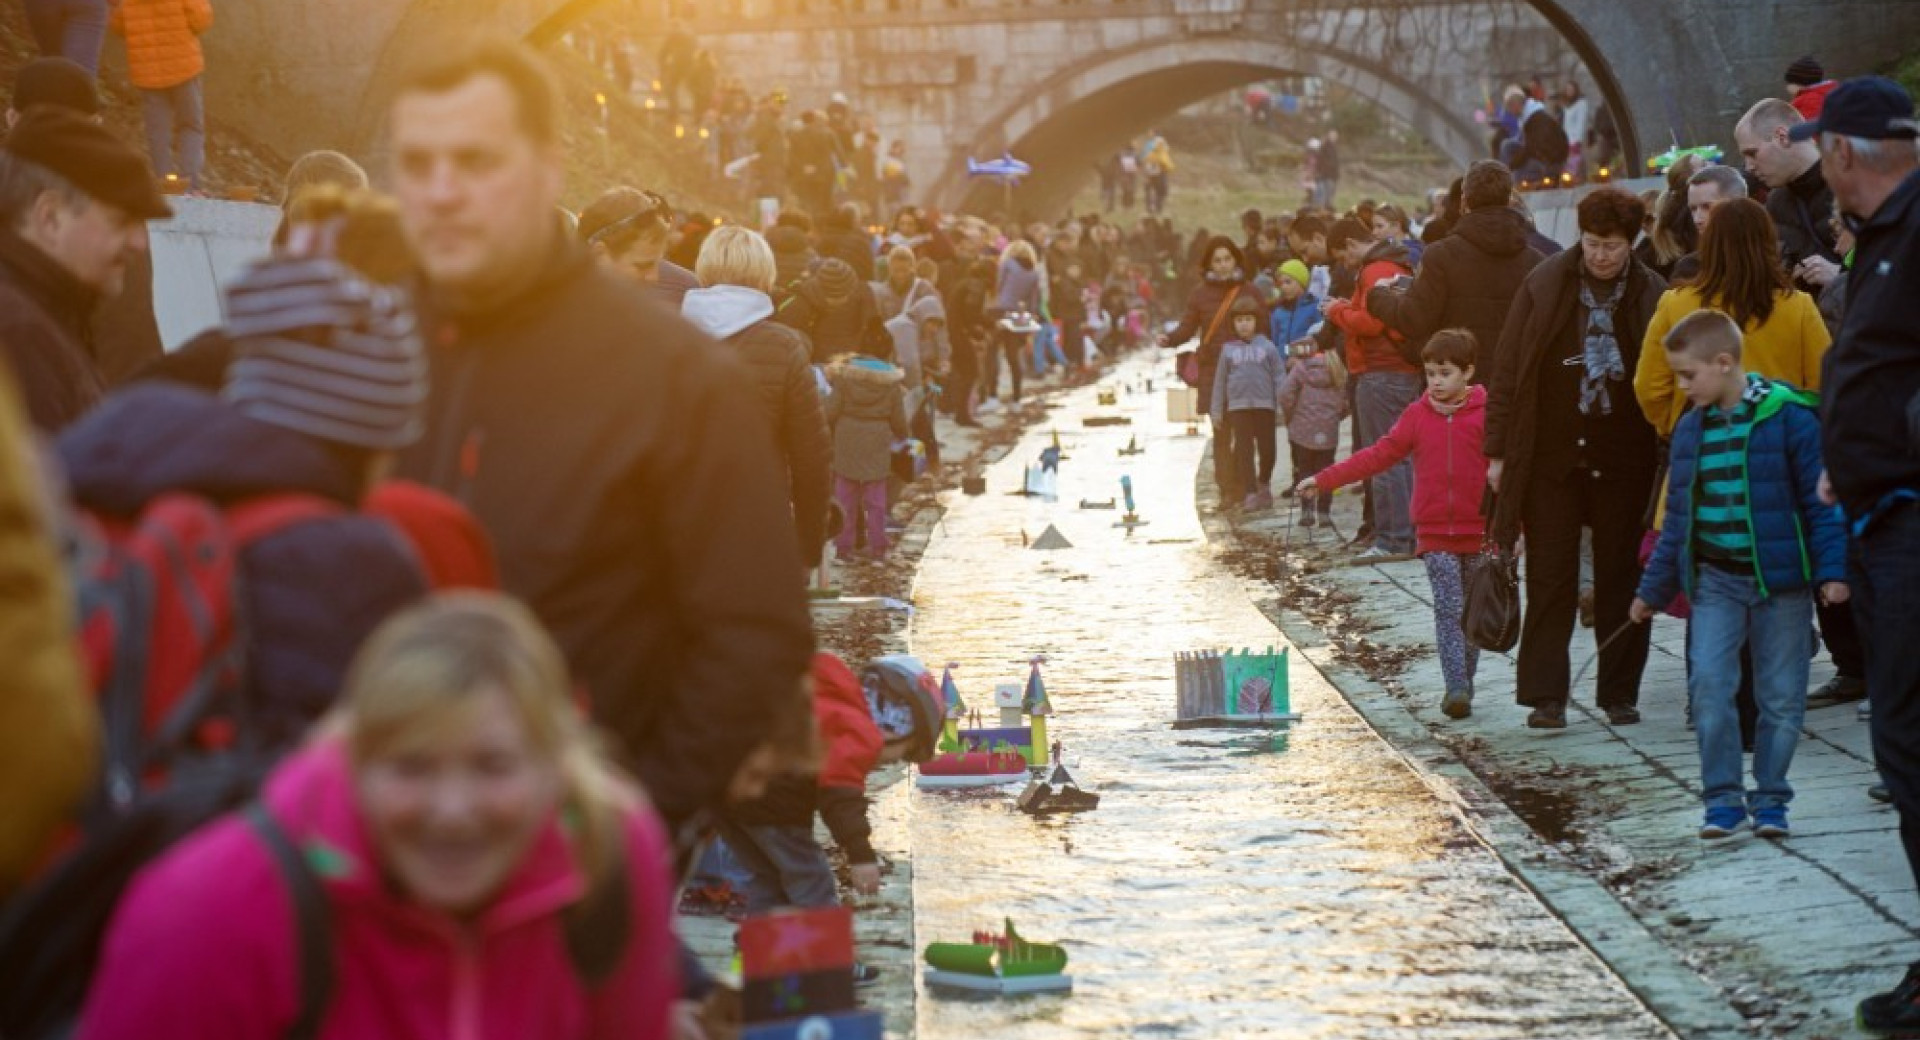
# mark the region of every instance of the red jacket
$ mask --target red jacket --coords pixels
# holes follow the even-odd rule
[[[1405,339],[1368,311],[1368,294],[1376,285],[1412,271],[1409,264],[1410,254],[1404,246],[1383,242],[1369,253],[1361,272],[1357,288],[1351,300],[1331,299],[1322,310],[1324,318],[1347,334],[1346,360],[1351,376],[1369,372],[1421,375],[1421,368],[1409,362],[1398,345]]]
[[[626,859],[633,916],[624,957],[609,977],[589,992],[568,955],[560,912],[583,897],[584,882],[558,818],[548,823],[493,904],[465,925],[396,895],[376,863],[343,745],[326,739],[286,761],[269,782],[264,800],[315,869],[329,907],[335,959],[332,996],[319,1033],[322,1040],[479,1040],[514,1037],[620,1040],[669,1037],[669,1009],[678,991],[671,923],[672,885],[664,830],[649,810],[628,816]],[[299,1010],[300,977],[295,919],[281,874],[251,826],[231,815],[192,835],[138,875],[115,913],[77,1034],[80,1040],[279,1040]]]
[[[1479,510],[1486,486],[1487,460],[1483,452],[1486,388],[1474,385],[1463,405],[1450,416],[1438,411],[1425,394],[1413,403],[1384,437],[1370,447],[1321,472],[1316,479],[1318,487],[1328,490],[1379,475],[1411,454],[1414,467],[1412,518],[1417,533],[1417,552],[1478,553],[1482,548],[1486,523]]]
[[[1828,95],[1838,86],[1838,81],[1828,80],[1805,88],[1792,98],[1790,103],[1801,115],[1806,120],[1817,120],[1821,114]]]

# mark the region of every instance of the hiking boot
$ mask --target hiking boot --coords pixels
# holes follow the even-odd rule
[[[1698,834],[1701,839],[1718,839],[1730,836],[1739,830],[1747,822],[1747,815],[1743,808],[1736,806],[1719,806],[1706,809],[1703,823]],[[1784,825],[1784,811],[1781,821]]]
[[[855,962],[851,969],[855,987],[860,988],[868,987],[878,983],[881,974],[879,970],[870,965],[863,962]]]
[[[1755,835],[1764,838],[1777,839],[1789,837],[1790,831],[1786,809],[1783,805],[1755,810],[1752,814]]]
[[[1809,709],[1829,706],[1862,700],[1866,695],[1866,685],[1864,679],[1848,676],[1837,675],[1808,695],[1807,705]]]
[[[1546,704],[1535,707],[1526,720],[1527,727],[1533,729],[1560,730],[1566,728],[1566,711],[1564,703]]]
[[[1472,713],[1471,703],[1472,699],[1472,691],[1462,690],[1449,690],[1442,701],[1441,708],[1443,714],[1452,719],[1464,719],[1470,717]]]
[[[1873,995],[1861,1001],[1856,1010],[1856,1024],[1863,1030],[1886,1036],[1907,1038],[1920,1037],[1920,962],[1909,967],[1901,982],[1889,992]]]
[[[1634,705],[1615,705],[1603,707],[1610,724],[1617,726],[1632,725],[1642,722],[1642,715]]]
[[[1868,796],[1874,801],[1882,803],[1892,803],[1890,791],[1885,783],[1875,783],[1867,789]]]

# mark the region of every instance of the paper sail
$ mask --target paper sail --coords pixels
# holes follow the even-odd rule
[[[1031,716],[1048,716],[1053,714],[1040,672],[1041,659],[1035,658],[1032,663],[1024,694],[1022,706],[1024,712]]]
[[[967,711],[967,707],[953,678],[953,671],[957,664],[949,663],[944,670],[941,686],[943,698],[946,703],[946,717],[953,719],[965,719]]]
[[[1049,524],[1040,536],[1031,544],[1030,549],[1041,551],[1053,551],[1073,548],[1072,543],[1053,525]]]

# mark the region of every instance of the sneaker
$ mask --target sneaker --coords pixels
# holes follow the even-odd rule
[[[1738,831],[1748,821],[1745,810],[1736,806],[1721,806],[1707,809],[1698,836],[1703,839],[1717,839],[1727,837]]]
[[[1808,695],[1807,706],[1810,709],[1863,700],[1866,695],[1866,685],[1864,679],[1848,676],[1837,675]]]
[[[1285,487],[1281,494],[1282,498],[1290,499],[1294,497],[1295,493],[1292,486]]]
[[[1602,708],[1611,724],[1617,726],[1632,725],[1642,722],[1642,717],[1636,706],[1628,705],[1616,705]]]
[[[1249,493],[1243,497],[1240,503],[1240,510],[1246,513],[1250,513],[1258,511],[1262,508],[1260,504],[1260,496],[1256,493]]]
[[[1867,789],[1868,796],[1873,800],[1882,803],[1891,803],[1890,789],[1883,783],[1875,783]]]
[[[1316,526],[1317,522],[1315,514],[1309,511],[1302,515],[1298,525],[1305,528],[1312,528]]]
[[[877,984],[881,974],[879,970],[870,965],[863,962],[855,962],[851,969],[855,986],[862,988]]]
[[[1858,719],[1865,721],[1871,719],[1871,702],[1864,699],[1858,703],[1856,710],[1856,715]]]
[[[1594,590],[1590,585],[1582,588],[1578,598],[1578,614],[1581,627],[1590,629],[1595,627],[1596,619]]]
[[[1887,1036],[1902,1037],[1920,1037],[1920,962],[1910,966],[1900,983],[1890,991],[1868,997],[1860,1002],[1856,1010],[1856,1024],[1863,1030]]]
[[[1271,509],[1274,504],[1274,497],[1269,489],[1263,488],[1255,493],[1255,497],[1257,501],[1257,508],[1262,510]]]
[[[1752,815],[1755,835],[1764,838],[1777,839],[1789,837],[1790,831],[1785,807],[1772,807],[1755,810]]]
[[[1360,564],[1402,562],[1412,558],[1410,554],[1395,551],[1376,543],[1354,557],[1354,562]]]
[[[1464,719],[1470,717],[1472,712],[1471,704],[1472,692],[1464,690],[1449,690],[1443,699],[1441,706],[1442,713],[1452,719]]]
[[[1565,704],[1551,704],[1535,707],[1526,720],[1527,727],[1533,729],[1561,730],[1566,728]]]

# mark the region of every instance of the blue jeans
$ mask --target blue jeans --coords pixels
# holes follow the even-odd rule
[[[1358,426],[1357,450],[1367,448],[1386,435],[1408,407],[1418,399],[1424,387],[1423,377],[1413,374],[1367,372],[1355,378],[1355,404]],[[1375,544],[1394,553],[1411,553],[1416,545],[1410,514],[1412,490],[1412,468],[1410,460],[1404,460],[1381,475],[1370,479],[1369,484],[1374,504]]]
[[[97,75],[99,58],[108,25],[109,7],[107,0],[26,0],[25,7],[30,27],[42,55],[65,57],[77,63],[91,75]]]
[[[716,824],[716,831],[751,876],[745,886],[746,914],[756,916],[784,907],[817,908],[839,906],[834,876],[828,859],[814,838],[811,826],[742,825],[723,819]]]
[[[149,151],[155,176],[163,180],[170,174],[177,174],[192,191],[201,189],[201,174],[204,163],[205,139],[201,78],[196,77],[184,83],[160,90],[142,90],[145,122]]]
[[[1052,322],[1042,322],[1039,331],[1034,337],[1032,347],[1032,365],[1030,372],[1036,378],[1043,376],[1053,362],[1057,361],[1063,368],[1069,365],[1060,345],[1056,329]]]
[[[1702,565],[1693,591],[1692,638],[1689,650],[1689,686],[1701,762],[1703,801],[1707,808],[1744,806],[1754,811],[1785,807],[1794,795],[1786,776],[1796,748],[1805,712],[1812,641],[1812,593],[1805,590],[1762,596],[1755,578]],[[1749,797],[1743,787],[1742,743],[1735,696],[1740,683],[1742,646],[1750,643],[1753,655],[1754,694],[1759,711],[1753,759],[1754,790]]]

